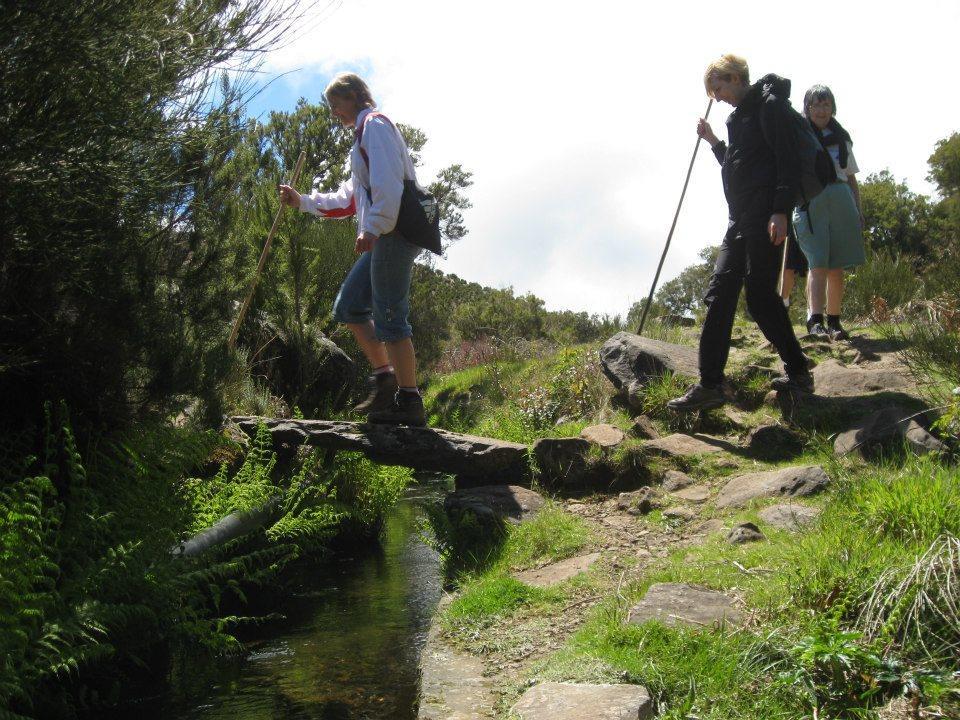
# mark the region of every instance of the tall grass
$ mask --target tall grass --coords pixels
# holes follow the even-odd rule
[[[916,270],[911,259],[896,255],[886,250],[868,251],[866,261],[846,277],[843,305],[844,314],[851,317],[870,317],[874,310],[874,298],[880,298],[891,310],[917,297],[923,296],[923,282],[917,275]]]

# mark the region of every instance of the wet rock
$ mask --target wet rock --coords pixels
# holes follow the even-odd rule
[[[690,486],[694,484],[695,480],[684,473],[676,470],[670,470],[665,473],[662,485],[663,489],[669,492],[674,492]]]
[[[710,499],[711,491],[710,485],[697,485],[685,488],[675,492],[671,493],[670,497],[697,504],[705,502]]]
[[[600,557],[600,553],[593,553],[570,558],[536,569],[527,570],[513,575],[516,579],[525,584],[543,588],[559,584],[588,570]]]
[[[698,356],[696,348],[672,344],[643,337],[626,332],[619,332],[604,343],[600,350],[600,358],[603,371],[619,392],[622,398],[627,400],[636,396],[637,386],[631,391],[631,386],[636,384],[641,387],[653,377],[658,377],[668,371],[692,378],[698,377]]]
[[[810,495],[823,489],[830,483],[830,478],[820,466],[796,466],[769,471],[746,474],[731,479],[720,491],[716,504],[718,508],[743,506],[754,498],[784,496],[792,497]]]
[[[646,514],[659,506],[656,493],[651,487],[643,487],[636,491],[620,493],[617,500],[617,505],[618,509],[627,511],[632,514]]]
[[[467,513],[473,513],[481,523],[492,524],[502,521],[519,523],[535,514],[544,505],[544,499],[540,494],[523,487],[508,485],[491,485],[459,490],[447,495],[444,501],[444,508],[448,515],[457,516]]]
[[[621,444],[625,438],[625,433],[619,428],[613,425],[607,424],[599,424],[586,427],[581,431],[580,436],[584,439],[603,448],[614,448]]]
[[[660,583],[651,586],[640,603],[629,610],[628,623],[638,624],[653,620],[657,620],[667,625],[717,626],[726,623],[737,625],[741,623],[742,618],[732,599],[722,593],[692,585],[679,583]]]
[[[417,720],[445,720],[487,717],[487,711],[496,704],[494,692],[494,680],[487,675],[483,661],[478,657],[461,653],[443,642],[439,624],[435,622],[431,628],[420,659],[421,681],[421,695]]]
[[[802,434],[786,426],[779,424],[765,424],[757,427],[750,432],[744,442],[744,447],[755,457],[766,459],[782,459],[796,456],[803,450],[806,440]]]
[[[645,415],[638,415],[633,421],[631,432],[634,437],[646,439],[657,439],[661,436],[649,417]]]
[[[652,701],[646,689],[638,685],[614,685],[608,684],[596,685],[548,682],[536,685],[528,689],[511,709],[511,713],[523,720],[633,720],[645,720],[654,716]]]
[[[820,508],[794,504],[778,504],[763,509],[759,513],[760,519],[769,524],[780,529],[787,530],[792,532],[797,531],[812,523],[820,513]]]
[[[763,540],[766,538],[754,523],[746,522],[733,527],[727,536],[727,541],[732,544],[741,544]]]
[[[916,421],[912,414],[899,407],[889,407],[861,418],[852,428],[842,433],[835,439],[834,450],[837,455],[844,455],[856,450],[866,457],[871,456],[878,449],[893,442],[904,443],[916,454],[925,454],[933,452],[944,452],[947,448]]]
[[[687,457],[705,454],[717,453],[732,446],[728,442],[705,435],[691,435],[676,433],[671,435],[644,443],[644,448],[655,453],[671,457]]]

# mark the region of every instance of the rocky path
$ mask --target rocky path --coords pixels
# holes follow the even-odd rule
[[[424,693],[419,718],[434,720],[487,717],[564,720],[653,717],[654,709],[647,689],[627,684],[527,683],[536,662],[561,648],[601,600],[616,596],[624,585],[640,579],[674,550],[713,540],[735,544],[764,541],[773,532],[803,533],[815,524],[832,477],[819,463],[788,461],[804,452],[805,431],[828,426],[836,437],[835,453],[851,463],[883,444],[907,440],[914,452],[940,452],[944,447],[925,429],[917,389],[889,344],[857,336],[848,343],[830,345],[814,371],[817,387],[814,396],[783,398],[771,396],[761,408],[734,404],[722,411],[727,434],[684,432],[662,435],[648,418],[636,418],[631,432],[652,469],[648,484],[630,492],[555,499],[563,511],[579,517],[593,529],[593,544],[576,557],[515,573],[514,577],[527,585],[570,588],[569,603],[547,617],[519,614],[484,631],[483,635],[454,643],[435,627],[423,663]],[[684,583],[654,583],[637,603],[626,609],[624,622],[660,621],[668,625],[682,624],[703,629],[744,623],[750,612],[735,592],[724,593]],[[618,333],[603,348],[604,369],[622,403],[637,408],[645,381],[665,368],[684,375],[691,372],[689,349]],[[581,443],[611,450],[624,441],[623,432],[609,426],[585,429]],[[471,491],[470,501],[492,517],[503,503],[504,489],[492,490],[486,507],[484,487]],[[583,572],[592,578],[583,591],[570,581]],[[550,461],[564,444],[542,448],[543,461]],[[742,521],[744,507],[756,512],[757,523]],[[527,495],[519,496],[514,504],[539,505]],[[808,352],[820,343],[806,340]]]

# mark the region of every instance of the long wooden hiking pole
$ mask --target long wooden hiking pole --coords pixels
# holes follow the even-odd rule
[[[240,328],[251,303],[257,284],[270,250],[273,238],[279,226],[280,221],[286,206],[281,202],[263,248],[251,286],[229,336],[228,345],[231,349],[234,347]],[[306,156],[305,150],[300,152],[289,186],[295,187],[300,175]]]
[[[683,188],[668,236],[655,276],[654,280],[642,314],[637,334],[641,336],[645,323],[657,285],[658,281],[672,238],[678,219],[681,207],[683,202],[699,147],[701,139],[698,135],[695,147],[687,172]],[[708,103],[704,117],[705,121],[708,117],[712,107],[713,99],[711,98]]]

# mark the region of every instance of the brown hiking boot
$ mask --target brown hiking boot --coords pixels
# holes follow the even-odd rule
[[[367,414],[376,411],[390,408],[393,404],[394,396],[398,389],[396,376],[392,371],[373,375],[368,378],[369,393],[366,399],[356,405],[353,409],[356,413]]]
[[[422,427],[427,425],[423,401],[419,393],[400,390],[396,393],[393,403],[389,408],[369,413],[368,420],[372,423],[405,425]]]

